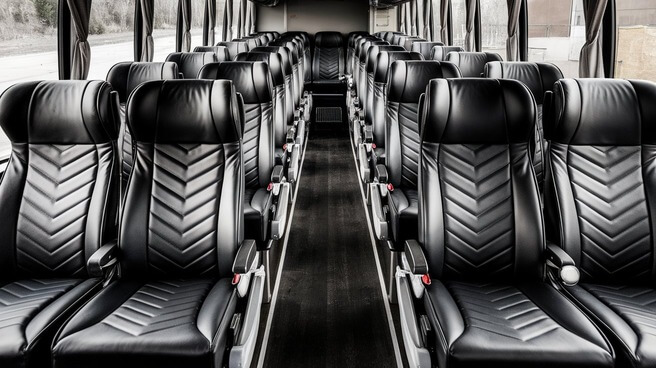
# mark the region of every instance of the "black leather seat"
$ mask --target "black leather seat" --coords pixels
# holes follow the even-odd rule
[[[211,52],[215,53],[218,62],[228,61],[232,61],[228,48],[225,46],[199,46],[194,48],[193,52]]]
[[[351,61],[353,70],[352,77],[353,88],[357,96],[358,88],[358,84],[360,80],[360,72],[361,72],[359,60],[361,49],[364,44],[369,41],[383,41],[378,38],[373,36],[366,36],[358,38],[355,42],[355,46],[354,51],[353,60]]]
[[[111,68],[107,76],[107,80],[118,94],[120,105],[120,117],[121,121],[118,144],[119,150],[119,158],[121,163],[120,178],[120,186],[121,198],[123,197],[133,165],[133,159],[134,155],[131,134],[125,121],[126,110],[125,111],[128,98],[134,89],[144,82],[154,80],[160,80],[177,79],[179,75],[177,64],[172,62],[157,63],[139,62],[123,62],[117,64]]]
[[[315,82],[340,82],[340,77],[345,74],[345,60],[342,34],[338,32],[318,32],[315,36],[315,42],[314,55],[312,67],[312,80]]]
[[[379,54],[383,52],[402,52],[406,51],[400,46],[384,45],[379,46],[375,45],[368,48],[365,64],[366,80],[366,99],[364,106],[365,125],[369,125],[373,124],[373,120],[374,90],[374,75],[377,64]]]
[[[227,48],[228,52],[229,60],[234,60],[238,54],[250,51],[248,43],[243,41],[229,41],[225,42],[219,42],[216,46],[223,46]]]
[[[390,42],[390,44],[395,44],[393,41],[395,36],[400,36],[404,34],[401,32],[387,32],[382,39],[386,41]]]
[[[559,248],[546,248],[539,193],[530,165],[529,143],[533,136],[536,108],[529,91],[522,83],[512,80],[470,79],[432,80],[426,90],[425,107],[420,114],[422,130],[419,152],[421,156],[420,185],[419,242],[409,241],[396,277],[400,311],[407,355],[421,366],[460,367],[614,367],[613,350],[596,326],[571,302],[546,280],[547,258],[557,264],[568,258]],[[417,319],[430,324],[430,331],[417,326]],[[427,331],[428,339],[422,340],[421,331]],[[415,314],[413,304],[418,306],[419,316]],[[410,283],[419,281],[414,290]],[[428,350],[436,351],[432,359]]]
[[[177,64],[179,72],[182,78],[189,79],[197,79],[200,69],[207,64],[217,62],[218,58],[214,52],[178,52],[169,54],[166,59],[167,62],[173,62]]]
[[[369,32],[363,32],[359,31],[357,32],[353,32],[349,33],[347,47],[348,45],[346,58],[345,73],[348,75],[353,75],[353,59],[355,51],[356,41],[360,38],[367,36],[369,36]]]
[[[368,87],[367,60],[368,51],[371,47],[376,46],[388,46],[389,44],[385,41],[377,40],[379,41],[367,41],[362,44],[360,48],[358,59],[358,63],[359,71],[357,74],[358,79],[357,86],[357,91],[360,105],[362,108],[362,112],[361,119],[365,113],[366,115],[366,107]]]
[[[286,32],[284,36],[292,36],[300,39],[303,43],[303,57],[304,81],[309,83],[312,79],[312,41],[310,35],[306,32],[302,32]]]
[[[407,50],[409,51],[421,53],[425,60],[432,60],[432,54],[434,46],[444,46],[444,44],[440,42],[416,41],[418,42],[413,42],[411,46],[411,50]],[[441,59],[436,61],[442,61]]]
[[[413,51],[413,45],[418,42],[427,42],[427,40],[420,37],[410,37],[406,39],[403,45],[400,46],[403,46],[406,50],[407,51]]]
[[[535,137],[532,147],[532,156],[534,169],[540,190],[542,193],[544,184],[544,152],[546,152],[547,146],[543,132],[543,112],[544,96],[546,92],[551,91],[555,82],[563,78],[562,73],[558,67],[553,64],[549,63],[515,62],[499,62],[496,61],[486,64],[484,75],[487,78],[493,78],[497,79],[501,78],[518,80],[524,83],[532,93],[537,103],[537,117]]]
[[[427,59],[431,60],[442,61],[447,61],[447,55],[451,52],[464,52],[463,48],[459,46],[434,46],[431,51],[431,56]]]
[[[618,367],[656,367],[656,295],[654,262],[656,251],[653,245],[654,233],[654,192],[656,181],[654,174],[656,133],[654,126],[656,119],[656,84],[646,81],[590,79],[564,79],[555,84],[552,104],[549,98],[545,106],[545,135],[549,142],[545,196],[545,207],[548,229],[548,238],[558,244],[571,256],[581,275],[579,285],[564,288],[565,293],[595,320],[612,342],[618,357]]]
[[[257,268],[258,258],[254,241],[243,240],[243,193],[244,167],[242,159],[240,108],[237,95],[230,81],[212,81],[184,80],[147,82],[134,91],[128,103],[128,121],[136,143],[136,166],[131,179],[122,213],[119,238],[121,278],[104,289],[80,310],[60,331],[53,349],[53,367],[142,367],[146,365],[161,367],[221,367],[229,358],[231,366],[249,366],[251,357],[249,339],[257,335],[257,327],[243,324],[244,319],[259,318],[264,272]],[[233,341],[231,323],[236,313],[242,314],[242,330]],[[242,298],[250,300],[244,313]]]
[[[259,47],[252,50],[254,52],[259,52],[278,53],[281,57],[281,58],[285,81],[285,92],[286,96],[285,99],[286,106],[285,113],[287,125],[291,127],[294,123],[294,112],[296,108],[295,99],[295,87],[291,51],[287,47],[279,46],[268,46],[266,47]]]
[[[299,42],[294,40],[277,40],[269,44],[269,46],[285,47],[290,50],[291,54],[292,67],[293,71],[294,95],[294,104],[296,108],[300,107],[304,89],[303,77],[304,73],[302,65],[303,61],[300,56],[303,51]]]
[[[247,43],[250,50],[251,49],[261,46],[267,46],[263,44],[260,38],[256,36],[247,36],[237,40],[238,41],[242,41]]]
[[[0,125],[12,144],[10,160],[0,182],[0,215],[3,221],[0,229],[0,364],[3,368],[50,367],[50,348],[54,335],[64,322],[94,294],[102,288],[103,276],[98,257],[106,248],[100,248],[117,236],[114,221],[116,213],[118,166],[115,149],[119,123],[117,102],[108,83],[97,81],[49,81],[17,84],[6,90],[0,99]]]
[[[458,66],[463,77],[483,77],[485,65],[489,62],[496,61],[503,61],[501,57],[497,53],[481,52],[449,52],[446,57],[446,61],[453,63]]]
[[[397,32],[399,33],[394,33],[392,36],[392,40],[388,42],[390,42],[390,44],[395,45],[403,46],[405,40],[402,41],[402,38],[407,37],[409,36],[401,32]]]

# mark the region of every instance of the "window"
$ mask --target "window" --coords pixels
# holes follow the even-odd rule
[[[433,40],[437,42],[442,42],[445,44],[447,43],[446,40],[442,40],[441,29],[441,0],[432,0],[433,16],[433,29],[432,27],[433,35]]]
[[[480,1],[481,19],[481,41],[482,51],[497,53],[505,60],[507,59],[506,54],[506,41],[508,37],[507,27],[508,23],[508,15],[507,0],[486,0]]]
[[[56,28],[57,22],[57,0],[4,0],[0,9],[0,48],[2,52],[0,58],[0,93],[4,92],[8,87],[19,82],[34,80],[51,80],[58,79],[57,36]],[[11,145],[0,128],[0,160],[5,159],[9,156]]]
[[[154,28],[153,32],[154,46],[154,56],[153,61],[164,61],[169,54],[176,51],[176,28],[178,16],[178,0],[155,0],[154,5]],[[202,38],[203,28],[202,24],[203,20],[205,5],[205,1],[201,0],[192,0],[192,22],[191,33],[192,37],[191,46],[191,51],[196,46],[202,45]],[[217,23],[219,22],[219,18],[217,18]]]
[[[617,44],[616,53],[615,77],[622,78],[642,79],[656,81],[656,1],[623,0],[616,3]]]
[[[452,30],[453,46],[460,46],[464,48],[465,44],[466,26],[466,9],[465,0],[452,0]]]
[[[539,62],[543,61],[552,62],[561,69],[565,77],[578,77],[579,60],[581,48],[585,42],[585,25],[583,11],[582,0],[528,0],[528,34],[529,61]]]
[[[93,0],[92,3],[89,27],[89,43],[91,47],[91,59],[88,80],[105,80],[108,72],[112,66],[120,62],[134,61],[134,34],[135,0]]]

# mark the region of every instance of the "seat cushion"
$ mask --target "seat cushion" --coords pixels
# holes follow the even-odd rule
[[[260,188],[256,189],[252,188],[245,189],[244,204],[245,228],[245,235],[246,239],[255,239],[258,243],[263,242],[268,239],[268,224],[272,197],[269,192],[264,188]]]
[[[427,289],[425,301],[427,311],[432,324],[436,327],[437,337],[438,366],[445,368],[464,367],[613,367],[614,361],[610,347],[591,321],[569,301],[551,286],[539,282],[518,286],[507,284],[480,284],[465,282],[434,282]]]
[[[597,320],[616,347],[616,352],[620,360],[625,361],[633,367],[656,367],[656,288],[645,286],[607,286],[587,284],[583,284],[566,290],[592,316]]]
[[[154,281],[147,282],[131,281],[118,281],[105,288],[71,319],[63,329],[53,348],[54,367],[93,367],[100,368],[119,367],[123,368],[153,366],[165,368],[194,367],[220,367],[223,359],[229,323],[234,312],[236,299],[230,279],[213,280],[198,280]]]
[[[0,367],[25,367],[29,361],[30,366],[46,366],[50,360],[49,352],[53,336],[61,325],[98,287],[98,280],[59,279],[45,280],[32,279],[13,282],[0,287]]]
[[[393,238],[396,244],[403,244],[404,240],[417,239],[418,233],[418,192],[416,189],[396,188],[390,194],[389,198],[390,216]]]

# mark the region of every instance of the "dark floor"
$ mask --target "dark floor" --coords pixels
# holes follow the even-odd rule
[[[347,131],[332,129],[327,131],[315,130],[308,144],[285,261],[266,354],[264,367],[395,367],[396,362],[373,253],[351,148]]]

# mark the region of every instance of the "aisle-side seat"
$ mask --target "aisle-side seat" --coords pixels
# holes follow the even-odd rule
[[[125,120],[126,114],[126,107],[127,101],[132,91],[138,87],[142,83],[153,80],[163,80],[178,79],[179,75],[177,63],[167,62],[162,63],[154,62],[121,62],[112,67],[108,73],[107,80],[118,94],[120,106],[120,126],[118,142],[118,146],[119,158],[121,163],[120,178],[120,188],[121,198],[123,198],[127,184],[134,162],[133,158],[134,156],[132,141],[132,137]]]
[[[304,73],[303,68],[303,60],[301,56],[303,53],[302,45],[296,40],[285,40],[281,39],[270,43],[269,46],[276,46],[285,47],[291,51],[292,59],[293,76],[294,86],[294,104],[298,109],[301,105],[301,101],[304,90],[304,81],[303,77]]]
[[[176,52],[168,55],[165,62],[173,62],[177,64],[180,77],[186,79],[197,79],[198,73],[203,66],[207,64],[217,62],[218,60],[217,56],[212,52]]]
[[[431,51],[431,56],[427,59],[438,61],[447,61],[447,55],[451,52],[464,52],[463,48],[459,46],[434,46]]]
[[[356,31],[358,32],[353,32],[349,33],[347,41],[347,52],[345,70],[345,74],[352,76],[353,72],[353,56],[355,51],[356,41],[362,37],[369,36],[368,32]]]
[[[217,46],[223,46],[227,48],[228,52],[229,60],[234,60],[239,53],[247,52],[251,50],[250,49],[248,43],[243,41],[226,41],[217,43]]]
[[[0,182],[0,214],[2,218],[0,229],[0,350],[0,365],[4,368],[49,367],[51,360],[50,348],[55,333],[69,317],[100,289],[113,260],[111,256],[115,249],[111,242],[116,236],[115,216],[118,197],[118,166],[115,148],[119,125],[117,99],[108,83],[97,81],[39,81],[17,84],[6,90],[0,98],[0,126],[13,145],[10,160]]]
[[[546,247],[539,193],[530,165],[529,143],[533,136],[536,108],[528,88],[516,80],[468,79],[432,80],[426,91],[425,108],[420,115],[422,130],[419,151],[421,156],[420,185],[419,241],[408,241],[396,274],[398,304],[404,344],[411,367],[548,367],[593,368],[614,367],[613,349],[599,330],[582,311],[559,292],[545,275],[557,275],[571,259],[557,247]],[[565,282],[553,281],[560,288]]]
[[[304,81],[309,83],[312,79],[312,44],[310,35],[306,32],[286,32],[285,35],[288,36],[292,36],[300,38],[302,40],[304,47],[304,53],[303,57],[304,63]]]
[[[453,63],[459,68],[463,77],[483,77],[485,66],[488,62],[497,61],[503,61],[500,55],[496,53],[484,52],[449,52],[446,57],[446,61]]]
[[[376,41],[367,41],[362,44],[359,50],[358,63],[359,72],[357,74],[358,81],[356,90],[361,112],[360,119],[364,118],[366,106],[368,88],[367,81],[368,81],[367,74],[367,57],[369,49],[374,46],[385,46],[390,44],[385,41],[378,40]]]
[[[193,52],[211,52],[215,53],[218,62],[229,61],[231,60],[230,54],[228,48],[225,46],[199,46],[194,48]]]
[[[615,347],[618,368],[644,368],[656,366],[656,294],[654,262],[656,251],[653,245],[654,233],[654,195],[656,187],[655,166],[656,160],[654,124],[656,120],[656,84],[650,81],[599,79],[563,79],[556,84],[545,105],[545,135],[549,142],[545,196],[545,209],[548,228],[548,239],[563,248],[572,259],[571,266],[577,267],[580,281],[577,285],[564,287],[564,292],[584,310],[603,330]]]
[[[252,49],[256,47],[263,46],[267,46],[263,44],[259,36],[247,36],[245,37],[240,38],[242,39],[237,39],[234,41],[239,41],[246,42],[248,45],[249,49]]]
[[[419,41],[412,43],[411,49],[407,51],[416,52],[421,53],[425,60],[432,60],[432,56],[433,48],[437,46],[444,46],[444,44],[440,42]],[[442,61],[441,59],[436,61]]]
[[[315,41],[314,56],[312,66],[312,81],[315,83],[341,83],[341,78],[345,72],[345,61],[342,34],[338,32],[318,32],[315,36]]]
[[[549,63],[515,62],[501,62],[495,61],[486,64],[484,75],[487,78],[502,79],[512,79],[520,81],[526,85],[532,93],[537,103],[537,118],[535,130],[535,138],[532,144],[532,160],[539,188],[541,193],[543,192],[544,182],[544,158],[547,147],[547,143],[544,139],[543,124],[543,112],[544,96],[546,92],[552,91],[554,85],[558,80],[563,78],[562,73],[558,67],[553,64]]]

